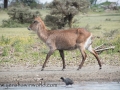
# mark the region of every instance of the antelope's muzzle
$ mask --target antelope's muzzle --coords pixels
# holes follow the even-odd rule
[[[28,30],[31,30],[30,26],[29,28],[28,26]]]

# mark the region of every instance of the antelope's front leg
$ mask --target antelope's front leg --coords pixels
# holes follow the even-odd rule
[[[64,72],[65,67],[65,63],[64,54],[63,50],[59,50],[60,55],[62,59],[63,65],[62,71],[63,70]]]
[[[42,67],[41,71],[43,71],[49,58],[52,54],[53,54],[54,50],[50,50],[47,55],[44,63]]]

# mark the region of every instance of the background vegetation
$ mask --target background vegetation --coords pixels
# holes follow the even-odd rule
[[[45,59],[48,49],[44,43],[40,41],[36,34],[27,30],[27,28],[30,23],[31,22],[28,23],[24,21],[21,22],[17,19],[11,19],[13,18],[10,14],[9,10],[11,11],[13,7],[11,7],[11,9],[6,10],[2,9],[0,11],[0,59],[0,65],[3,66],[11,66],[18,65],[31,66],[42,65]],[[77,28],[81,27],[85,28],[91,32],[92,32],[95,38],[93,40],[93,47],[96,47],[104,43],[106,47],[112,46],[116,46],[114,50],[109,50],[105,51],[99,55],[100,59],[101,59],[102,63],[109,65],[120,65],[120,13],[119,9],[117,10],[111,10],[107,11],[102,8],[99,8],[99,4],[98,6],[95,5],[90,7],[87,13],[79,13],[75,15],[72,22],[72,26],[73,28]],[[65,54],[66,64],[69,65],[74,66],[78,65],[81,60],[81,56],[79,50],[74,50],[76,51],[66,51]],[[45,20],[46,16],[50,14],[51,11],[48,6],[48,8],[40,9],[30,9],[29,7],[29,10],[23,9],[26,10],[23,15],[28,12],[32,14],[31,17],[33,13],[40,14],[41,14],[42,19]],[[49,66],[53,65],[62,66],[61,57],[60,59],[59,52],[56,51],[50,59],[47,65]],[[93,64],[97,65],[97,62],[94,57],[90,54],[88,54],[88,57],[85,63],[85,65],[90,64],[88,65],[93,65]],[[65,28],[70,28],[66,24]],[[48,29],[51,29],[51,27],[47,26]],[[19,10],[18,10],[20,12],[24,12]],[[35,12],[38,11],[37,13]]]

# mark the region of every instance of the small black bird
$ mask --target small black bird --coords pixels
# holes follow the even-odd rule
[[[64,81],[66,85],[72,85],[73,83],[73,81],[69,78],[64,79],[63,77],[59,78],[62,79],[63,83]]]

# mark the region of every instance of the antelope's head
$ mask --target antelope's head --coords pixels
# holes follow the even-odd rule
[[[38,17],[36,17],[32,23],[31,23],[29,27],[28,25],[28,30],[32,30],[36,32],[37,30],[38,32],[40,22],[36,19]]]
[[[38,31],[39,30],[46,30],[46,28],[44,22],[42,21],[40,17],[35,17],[34,21],[32,23],[28,28],[28,30]]]

